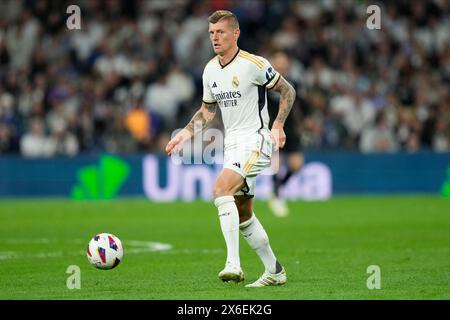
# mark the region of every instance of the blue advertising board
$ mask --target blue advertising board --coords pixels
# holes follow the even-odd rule
[[[5,156],[0,157],[0,197],[69,197],[75,199],[110,199],[119,196],[146,196],[153,201],[193,200],[198,198],[208,200],[212,197],[212,184],[222,166],[201,164],[189,165],[179,165],[162,155],[147,154],[130,156],[108,155],[82,155],[70,158],[26,159],[21,157]],[[450,183],[450,153],[440,154],[428,152],[417,153],[379,154],[364,155],[357,153],[307,153],[304,168],[290,179],[289,184],[281,191],[288,199],[304,199],[319,200],[342,194],[400,194],[417,193],[440,194],[447,183]],[[272,182],[271,175],[261,175],[257,181],[256,197],[263,198],[269,196]]]

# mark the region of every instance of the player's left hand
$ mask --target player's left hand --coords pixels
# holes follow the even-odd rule
[[[286,137],[283,126],[284,125],[280,125],[275,122],[274,123],[271,130],[271,135],[272,141],[274,145],[275,150],[282,149],[284,146],[286,141]]]

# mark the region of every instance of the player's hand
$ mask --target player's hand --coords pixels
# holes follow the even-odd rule
[[[274,145],[275,151],[284,147],[286,140],[286,136],[284,130],[283,125],[278,123],[279,122],[274,122],[274,123],[271,130],[271,135],[272,141]]]
[[[190,134],[186,131],[188,130],[183,129],[169,141],[165,149],[166,153],[170,156],[174,154],[179,153],[182,148],[184,143],[186,140],[190,139]]]

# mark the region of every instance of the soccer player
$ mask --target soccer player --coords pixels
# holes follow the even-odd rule
[[[203,127],[214,118],[217,108],[220,107],[225,131],[223,170],[219,174],[213,188],[214,203],[218,210],[220,223],[227,249],[227,256],[225,267],[218,275],[221,280],[239,282],[244,281],[244,274],[241,268],[239,250],[239,230],[249,244],[257,253],[265,267],[264,275],[246,287],[260,287],[284,284],[287,280],[285,270],[278,261],[270,245],[267,233],[253,211],[253,200],[256,176],[265,168],[270,165],[273,143],[275,148],[284,146],[286,139],[283,127],[296,95],[294,88],[275,70],[266,59],[241,50],[237,44],[240,33],[238,21],[235,15],[230,11],[218,10],[209,17],[209,35],[216,56],[206,65],[203,75],[203,97],[201,106],[186,127],[171,139],[165,148],[168,155],[177,154],[182,148],[184,142],[192,138],[197,131],[197,122]],[[280,92],[279,110],[271,131],[268,128],[269,119],[266,95],[268,89]]]
[[[285,201],[280,195],[280,188],[286,184],[291,176],[302,168],[304,161],[304,157],[301,151],[299,134],[300,118],[300,114],[299,99],[295,99],[292,109],[285,123],[284,130],[287,137],[286,143],[281,153],[274,155],[279,157],[279,159],[274,159],[273,163],[282,163],[286,161],[286,171],[273,175],[273,193],[269,199],[268,204],[273,214],[278,217],[285,217],[289,215],[289,209]],[[297,88],[296,82],[288,78],[291,63],[288,55],[282,51],[278,51],[272,55],[270,61],[272,65],[280,74]],[[272,90],[268,92],[268,110],[270,119],[269,127],[273,126],[273,121],[276,117],[278,110],[279,94]]]

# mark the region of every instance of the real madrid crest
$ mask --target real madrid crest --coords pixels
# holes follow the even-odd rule
[[[238,76],[233,76],[232,83],[233,87],[236,88],[239,86],[239,81],[237,77]]]

